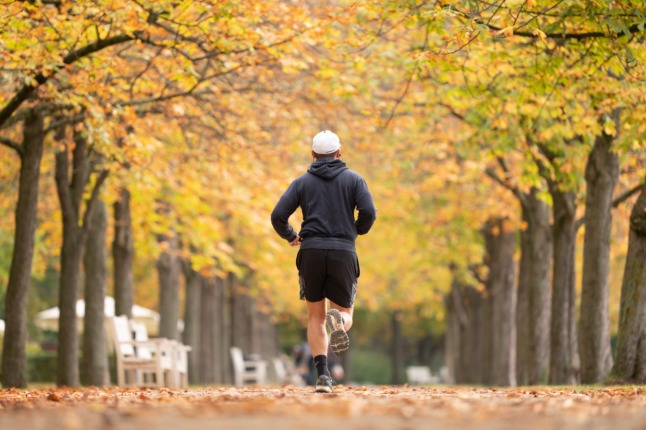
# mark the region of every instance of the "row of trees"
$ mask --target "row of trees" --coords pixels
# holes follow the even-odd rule
[[[629,2],[560,5],[537,2],[530,5],[489,5],[479,2],[475,5],[462,4],[453,11],[455,19],[470,27],[469,52],[462,67],[471,67],[475,51],[492,59],[482,77],[473,80],[468,91],[482,98],[485,107],[468,107],[457,97],[445,105],[458,120],[478,130],[470,140],[489,153],[493,162],[484,172],[517,199],[520,215],[520,261],[517,289],[514,285],[514,228],[496,228],[499,244],[491,239],[490,227],[484,227],[488,273],[481,281],[485,288],[473,290],[463,275],[457,274],[447,300],[449,357],[456,381],[501,384],[556,384],[593,383],[605,380],[613,366],[610,341],[609,278],[612,210],[637,193],[641,193],[630,216],[630,241],[624,274],[614,375],[622,380],[643,380],[638,349],[643,328],[637,291],[644,289],[642,272],[632,261],[639,257],[640,221],[643,217],[644,175],[633,163],[643,149],[642,99],[644,67],[633,55],[643,42],[643,10]],[[576,255],[577,231],[584,226],[580,313],[577,318]],[[615,190],[620,177],[623,164],[623,190]],[[500,354],[513,355],[517,361],[498,358]],[[485,39],[479,44],[472,43],[474,38]]]
[[[112,255],[116,313],[129,315],[134,301],[135,236],[138,227],[146,236],[137,251],[143,258],[156,258],[159,282],[160,336],[177,339],[181,261],[187,265],[187,305],[203,307],[186,314],[187,335],[196,352],[191,367],[203,382],[222,382],[228,373],[224,352],[230,344],[261,348],[258,352],[275,353],[276,336],[268,319],[269,309],[252,313],[257,301],[238,291],[243,279],[252,279],[254,270],[245,260],[268,242],[252,245],[237,242],[239,234],[259,229],[254,213],[259,199],[247,199],[249,193],[261,193],[266,174],[250,170],[250,165],[264,160],[247,142],[261,137],[270,118],[239,123],[251,101],[265,98],[261,105],[270,110],[275,104],[261,92],[277,90],[282,74],[300,68],[293,39],[309,31],[313,36],[320,32],[309,8],[259,2],[221,5],[123,1],[100,7],[93,2],[12,2],[3,13],[13,18],[2,20],[6,59],[2,77],[4,105],[0,112],[1,142],[15,153],[5,170],[19,165],[12,255],[4,304],[5,330],[1,377],[4,386],[26,386],[27,294],[30,286],[37,227],[47,225],[47,217],[60,218],[60,250],[58,384],[74,386],[79,384],[78,347],[75,308],[82,277],[81,263],[84,259],[85,293],[89,310],[85,321],[84,364],[89,384],[104,381],[102,305],[108,279],[105,244],[108,225],[113,230]],[[39,218],[40,171],[53,171],[60,212],[49,212]],[[113,221],[108,223],[105,201],[113,206]],[[45,158],[50,150],[55,153],[54,167]],[[133,195],[139,208],[133,215],[131,204]],[[235,325],[224,315],[234,315]]]
[[[97,307],[107,284],[92,276],[112,276],[118,314],[128,313],[135,297],[159,297],[160,335],[176,338],[180,299],[186,300],[187,342],[225,330],[206,318],[232,308],[232,285],[245,285],[261,302],[247,305],[303,317],[297,295],[292,254],[272,233],[267,214],[291,177],[308,165],[308,137],[327,127],[340,134],[350,166],[366,176],[380,211],[375,231],[358,243],[362,269],[358,307],[388,311],[403,336],[425,337],[426,326],[438,331],[445,320],[450,341],[473,324],[494,330],[485,356],[465,352],[506,366],[490,370],[495,379],[458,379],[512,384],[516,357],[517,383],[576,382],[574,248],[577,227],[586,224],[586,248],[585,313],[595,348],[587,356],[596,376],[607,370],[608,316],[607,247],[609,211],[616,182],[624,192],[634,190],[644,178],[639,156],[644,134],[643,71],[643,8],[627,2],[533,2],[492,4],[485,2],[384,2],[331,4],[252,1],[225,4],[123,1],[99,8],[94,2],[11,2],[0,25],[7,36],[1,77],[0,148],[11,162],[0,165],[0,175],[8,180],[0,210],[15,214],[15,226],[1,226],[14,240],[6,292],[2,382],[6,386],[25,386],[26,302],[34,255],[60,268],[61,338],[59,348],[59,384],[78,384],[74,306],[85,261],[86,299]],[[521,261],[517,294],[518,354],[514,354],[512,280],[508,231],[521,231]],[[202,368],[228,344],[212,344],[192,366]],[[102,267],[106,232],[112,239],[112,274]],[[197,299],[209,326],[196,334]],[[445,319],[444,295],[467,288],[452,304]],[[218,381],[220,369],[193,372],[205,381]],[[583,214],[584,162],[590,166]],[[488,300],[465,285],[480,282]],[[476,267],[487,250],[489,271]],[[39,181],[40,172],[54,176],[55,181]],[[613,171],[615,180],[594,185]],[[486,173],[502,187],[481,180]],[[256,343],[251,333],[239,341]],[[557,344],[548,350],[551,332]],[[156,272],[154,285],[143,285]],[[486,222],[485,241],[478,232]]]

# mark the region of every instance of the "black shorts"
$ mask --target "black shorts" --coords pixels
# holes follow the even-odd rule
[[[326,298],[338,305],[345,308],[353,308],[360,272],[359,262],[356,253],[350,251],[331,249],[305,249],[298,252],[296,263],[299,272],[300,294],[300,299],[312,302],[317,302]]]

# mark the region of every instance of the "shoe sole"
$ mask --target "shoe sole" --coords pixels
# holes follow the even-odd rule
[[[324,386],[316,386],[315,388],[315,392],[318,393],[331,393],[332,391],[332,389],[328,386],[322,385]]]
[[[331,330],[330,339],[330,344],[333,352],[339,356],[344,354],[349,348],[349,338],[343,326],[342,318],[340,312],[336,309],[330,309],[327,313],[326,318]]]

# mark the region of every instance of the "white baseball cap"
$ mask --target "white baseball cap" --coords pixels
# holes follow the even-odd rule
[[[312,151],[316,153],[321,155],[332,154],[339,150],[341,146],[339,138],[336,134],[328,130],[326,130],[318,133],[313,139]]]

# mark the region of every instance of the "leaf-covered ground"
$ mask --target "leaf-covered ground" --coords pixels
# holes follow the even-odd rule
[[[573,389],[539,388],[497,389],[429,387],[348,387],[338,386],[333,394],[313,394],[310,388],[282,387],[257,387],[239,388],[223,387],[182,390],[96,388],[64,389],[0,390],[0,429],[38,430],[43,429],[113,429],[176,430],[221,428],[226,429],[259,429],[272,430],[287,429],[312,430],[328,428],[343,429],[460,429],[467,428],[490,429],[646,429],[646,387],[577,388]]]

